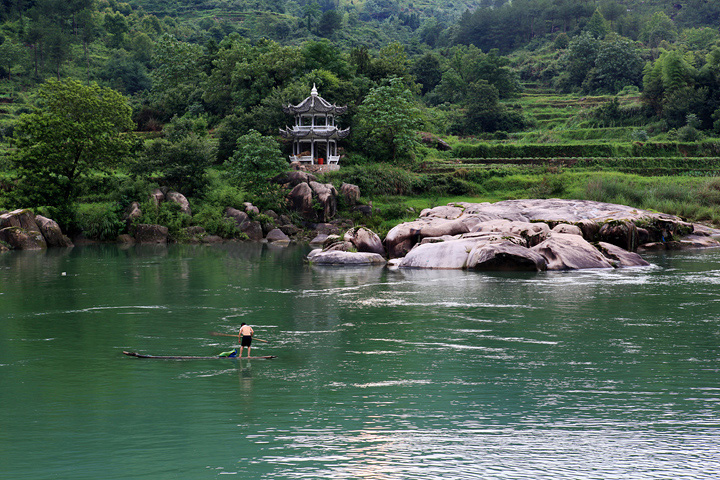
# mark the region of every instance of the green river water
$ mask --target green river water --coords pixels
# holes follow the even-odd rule
[[[217,246],[132,247],[94,246],[37,253],[13,252],[0,255],[0,479],[148,479],[216,479],[227,475],[248,479],[719,479],[720,475],[720,249],[648,256],[652,267],[607,271],[523,274],[313,267],[302,262],[308,247],[271,248],[260,243]],[[274,360],[147,360],[124,356],[123,349],[153,354],[213,355],[234,346],[235,339],[208,335],[212,331],[235,333],[243,320],[256,328],[253,355],[278,355]]]

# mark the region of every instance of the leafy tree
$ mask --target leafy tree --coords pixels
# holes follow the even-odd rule
[[[596,9],[592,16],[585,27],[583,31],[587,32],[594,37],[600,39],[604,38],[610,31],[610,27],[607,21],[602,14],[599,9]]]
[[[415,62],[411,69],[417,81],[422,85],[420,93],[425,94],[433,90],[440,82],[442,78],[442,74],[440,60],[437,56],[431,53],[426,53]]]
[[[17,152],[13,159],[20,182],[20,193],[32,207],[42,205],[69,207],[76,197],[80,181],[93,170],[109,169],[121,164],[134,150],[134,140],[125,133],[132,129],[131,109],[122,95],[111,89],[93,84],[86,86],[75,80],[59,81],[50,80],[39,88],[40,106],[35,112],[20,116],[14,134],[14,139]]]
[[[105,15],[104,23],[104,27],[111,36],[107,39],[108,45],[112,48],[121,48],[125,43],[127,35],[129,31],[129,26],[126,18],[123,14],[118,12],[119,13],[109,13]]]
[[[322,69],[330,71],[342,78],[348,78],[352,77],[352,68],[346,57],[338,46],[325,39],[318,41],[309,41],[302,45],[301,50],[305,65],[305,69],[309,71],[313,70]]]
[[[111,87],[125,94],[131,95],[140,91],[147,90],[151,87],[151,82],[146,67],[141,63],[130,58],[128,54],[123,50],[118,50],[108,61],[99,73],[99,77],[109,83]]]
[[[370,77],[376,82],[380,82],[383,78],[396,77],[403,78],[407,84],[411,82],[409,70],[409,63],[404,46],[398,42],[394,42],[380,49],[377,57],[373,58],[370,65]]]
[[[295,47],[282,46],[273,41],[261,41],[256,46],[244,48],[246,55],[239,58],[230,74],[230,80],[232,104],[242,112],[246,112],[257,105],[275,89],[286,87],[302,69],[303,59],[301,50]]]
[[[259,192],[267,185],[269,179],[278,175],[287,169],[288,163],[283,157],[277,141],[272,137],[264,136],[255,130],[251,130],[246,134],[241,136],[237,139],[235,152],[224,164],[228,177],[232,180],[237,182],[250,192]]]
[[[215,149],[207,137],[207,120],[203,117],[193,118],[187,115],[182,117],[175,117],[164,127],[163,131],[165,138],[158,139],[148,144],[143,153],[143,157],[134,170],[135,174],[146,175],[159,175],[161,184],[189,196],[199,196],[203,194],[208,184],[207,169],[212,163],[216,154]]]
[[[393,77],[386,84],[372,89],[358,109],[358,113],[356,117],[357,127],[354,136],[364,142],[365,150],[377,159],[386,161],[390,160],[395,161],[413,158],[418,144],[416,130],[420,128],[423,118],[421,109],[413,98],[412,94],[401,78]]]
[[[190,105],[199,101],[201,93],[199,87],[205,77],[204,72],[198,67],[204,54],[201,46],[177,40],[173,35],[165,34],[156,42],[152,57],[152,64],[154,68],[151,73],[152,84],[151,97],[160,110],[168,117],[175,115],[182,116]]]
[[[626,86],[640,86],[642,81],[643,61],[634,43],[630,40],[619,37],[614,40],[603,42],[599,47],[595,61],[595,67],[589,72],[583,83],[585,91],[600,91],[608,93],[616,93]]]
[[[453,47],[448,63],[448,69],[443,73],[441,83],[436,87],[437,100],[441,102],[449,102],[454,103],[463,102],[468,94],[468,89],[471,84],[479,80],[483,80],[494,86],[501,98],[508,98],[520,92],[520,85],[516,73],[509,68],[509,60],[505,57],[499,55],[497,50],[493,50],[486,54],[473,45]]]
[[[682,37],[686,45],[693,50],[709,50],[717,43],[720,38],[720,35],[716,29],[706,27],[702,28],[693,28],[687,29],[682,32]]]
[[[603,16],[610,24],[610,28],[613,29],[613,23],[623,16],[627,14],[627,7],[613,0],[605,1],[601,4],[600,9]]]
[[[308,30],[312,31],[313,27],[316,23],[322,12],[322,11],[318,3],[314,0],[312,2],[308,2],[305,6],[304,11],[304,15],[307,20],[307,26]]]
[[[342,17],[335,9],[331,9],[324,12],[319,19],[317,27],[317,31],[320,36],[326,37],[330,37],[337,30],[341,27],[342,23]]]
[[[677,39],[677,30],[673,21],[664,12],[656,12],[646,24],[644,25],[640,34],[640,40],[652,47],[657,47],[663,40],[673,44]]]
[[[585,32],[571,40],[567,50],[558,61],[565,73],[556,82],[561,89],[565,90],[582,85],[591,69],[595,66],[595,62],[601,43],[587,32]]]
[[[23,62],[25,56],[25,52],[20,44],[11,39],[5,39],[0,45],[0,71],[0,75],[9,79],[7,80],[12,80],[12,73],[14,68]]]

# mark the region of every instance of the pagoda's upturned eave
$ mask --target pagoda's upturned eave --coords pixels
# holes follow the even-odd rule
[[[288,114],[319,113],[332,113],[336,115],[340,115],[346,112],[348,106],[338,106],[334,104],[330,104],[322,99],[314,99],[310,96],[298,105],[287,105],[283,107],[284,112]]]

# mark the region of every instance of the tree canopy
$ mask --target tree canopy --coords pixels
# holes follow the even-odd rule
[[[13,159],[20,181],[20,191],[30,205],[67,206],[77,195],[79,182],[93,170],[106,170],[123,163],[132,152],[135,144],[133,138],[126,133],[134,128],[131,116],[131,109],[126,99],[116,91],[96,84],[84,85],[75,80],[58,81],[50,80],[39,88],[39,105],[34,112],[20,116],[15,129],[14,141],[17,151]]]

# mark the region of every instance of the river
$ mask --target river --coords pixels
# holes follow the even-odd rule
[[[528,274],[315,267],[303,263],[308,247],[272,248],[258,243],[216,246],[122,247],[107,245],[41,252],[13,252],[0,255],[0,479],[142,480],[239,478],[254,479],[716,479],[720,473],[720,249],[646,256],[652,267],[619,270]],[[209,335],[213,331],[233,333],[246,321],[256,329],[252,355],[278,355],[274,360],[148,360],[123,356],[124,349],[153,354],[213,355],[234,346],[234,339]]]

